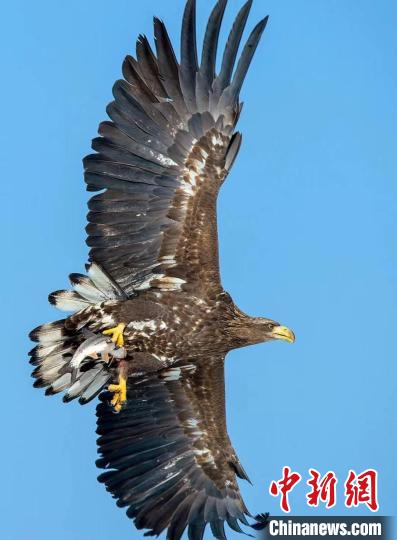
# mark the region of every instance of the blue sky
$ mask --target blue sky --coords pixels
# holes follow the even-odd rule
[[[267,494],[270,481],[279,478],[284,464],[306,476],[309,468],[337,472],[341,487],[350,467],[360,472],[368,467],[378,469],[380,513],[392,515],[397,507],[395,458],[397,369],[395,343],[397,312],[397,138],[396,3],[391,0],[339,0],[257,0],[252,10],[251,25],[267,13],[271,19],[242,93],[245,106],[239,128],[244,132],[244,145],[219,201],[220,243],[223,284],[244,311],[277,319],[296,330],[297,344],[274,343],[235,352],[228,357],[226,378],[229,432],[242,462],[255,485],[242,484],[243,494],[251,511],[278,513],[278,501]],[[87,154],[108,102],[125,53],[132,52],[138,33],[151,34],[151,16],[164,18],[174,39],[178,36],[184,0],[134,2],[130,0],[12,1],[2,5],[2,128],[0,132],[2,154],[2,294],[3,361],[2,484],[0,499],[2,536],[12,540],[141,538],[97,481],[94,406],[63,405],[59,398],[46,398],[31,386],[27,332],[36,325],[59,317],[46,301],[47,293],[67,286],[67,274],[82,271],[87,257],[84,232],[87,197],[82,179],[81,157]],[[291,494],[292,514],[313,514],[305,504],[304,481]],[[198,0],[200,37],[213,1]],[[368,513],[367,509],[345,510],[341,489],[334,514]],[[231,0],[225,19],[228,27],[241,2]]]

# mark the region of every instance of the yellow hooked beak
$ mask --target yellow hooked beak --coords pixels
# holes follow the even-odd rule
[[[288,342],[290,343],[294,343],[295,341],[295,336],[293,332],[288,328],[284,326],[276,326],[273,330],[271,335],[273,339],[283,340]]]

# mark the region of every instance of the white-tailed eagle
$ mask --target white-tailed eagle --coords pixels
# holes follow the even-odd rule
[[[47,395],[63,392],[65,403],[76,398],[83,404],[100,395],[98,409],[98,466],[106,470],[99,478],[138,528],[156,536],[167,529],[169,540],[178,540],[186,529],[190,540],[200,540],[208,523],[215,538],[225,539],[224,524],[239,532],[250,515],[242,499],[236,478],[248,479],[228,436],[225,417],[224,373],[225,355],[233,349],[276,339],[294,341],[293,332],[273,320],[246,316],[222,288],[219,271],[216,206],[218,193],[241,147],[241,134],[234,131],[241,111],[238,95],[267,22],[267,17],[256,25],[236,60],[252,1],[242,7],[229,34],[218,74],[216,68],[218,38],[227,0],[218,0],[210,16],[199,62],[196,45],[195,0],[188,0],[183,17],[181,40],[181,61],[177,60],[164,23],[154,18],[155,51],[145,36],[139,36],[135,57],[127,56],[122,67],[124,79],[116,82],[113,89],[114,101],[106,108],[110,119],[99,125],[99,137],[92,142],[94,153],[84,158],[85,178],[89,191],[97,192],[89,202],[87,242],[90,249],[87,275],[71,274],[73,289],[51,293],[50,302],[70,315],[59,321],[38,327],[29,336],[37,343],[31,354],[36,387],[45,387]]]

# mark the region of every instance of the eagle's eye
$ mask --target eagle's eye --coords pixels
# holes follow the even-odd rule
[[[265,326],[268,331],[272,331],[277,325],[277,323],[273,322],[267,322]]]

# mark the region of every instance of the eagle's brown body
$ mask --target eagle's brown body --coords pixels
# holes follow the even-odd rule
[[[226,426],[224,383],[224,363],[226,354],[233,349],[274,339],[294,340],[293,332],[269,319],[248,316],[238,309],[220,283],[216,211],[218,194],[238,154],[243,137],[235,129],[242,107],[239,101],[240,90],[268,19],[263,19],[254,28],[236,61],[252,0],[248,0],[238,14],[228,38],[218,75],[215,70],[218,40],[227,0],[218,0],[212,12],[205,33],[200,64],[196,53],[195,0],[187,0],[181,32],[181,60],[179,64],[163,21],[154,18],[155,52],[144,35],[137,40],[136,59],[127,55],[123,65],[123,79],[114,83],[114,101],[106,108],[111,121],[102,122],[92,145],[94,153],[84,159],[85,179],[89,191],[100,192],[90,199],[87,230],[90,262],[86,275],[71,274],[72,290],[58,291],[49,296],[52,304],[69,314],[62,320],[38,327],[29,335],[37,344],[31,352],[36,387],[46,388],[47,395],[63,392],[66,403],[77,398],[82,405],[101,395],[97,410],[100,458],[96,463],[106,471],[99,478],[139,529],[147,529],[149,535],[158,535],[167,528],[167,540],[179,540],[186,528],[190,540],[201,540],[208,524],[215,538],[225,540],[224,523],[239,533],[249,513],[241,497],[236,478],[248,479],[229,439]]]
[[[266,319],[249,317],[239,310],[228,293],[222,292],[213,298],[201,298],[185,292],[158,292],[148,291],[141,294],[135,298],[123,301],[106,302],[96,307],[92,307],[70,318],[66,324],[70,329],[83,325],[94,332],[100,332],[106,330],[110,324],[115,326],[122,322],[126,325],[124,332],[124,346],[127,352],[126,360],[131,371],[146,371],[141,359],[138,363],[136,353],[147,353],[157,360],[149,363],[147,369],[161,369],[187,357],[193,362],[195,358],[202,359],[206,354],[215,355],[224,355],[234,349],[269,340],[268,334],[278,323]]]
[[[226,353],[231,344],[231,336],[228,330],[228,323],[233,316],[229,303],[222,294],[212,300],[197,298],[188,293],[176,294],[171,292],[159,293],[148,292],[135,300],[131,300],[119,306],[115,313],[116,321],[126,321],[125,340],[125,346],[129,354],[137,350],[151,353],[170,365],[175,359],[200,357],[204,354],[213,353]],[[144,325],[141,331],[140,322]]]

